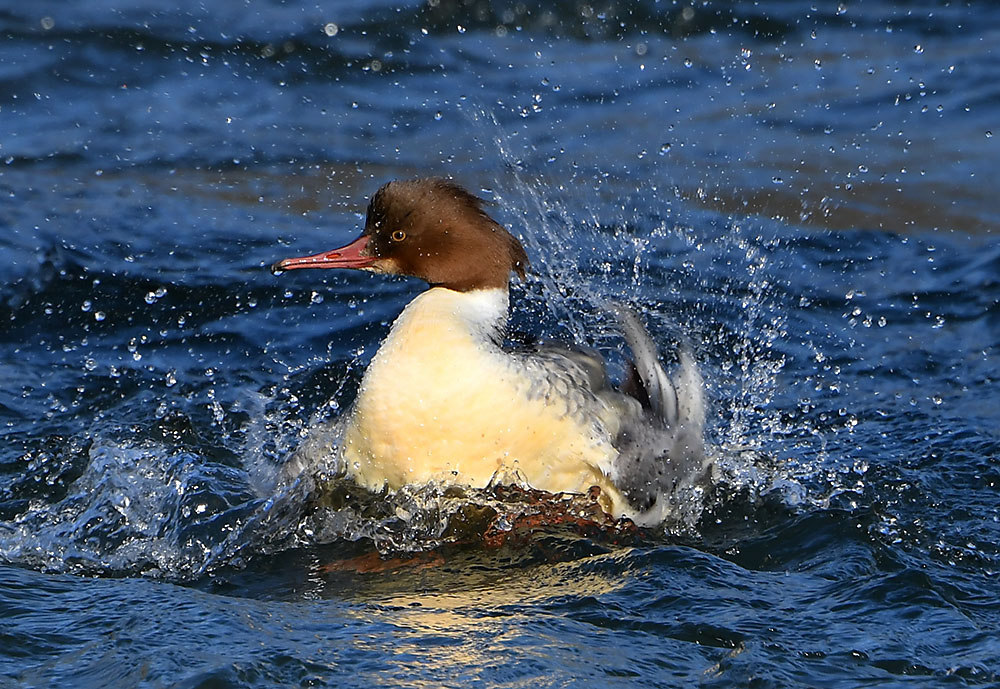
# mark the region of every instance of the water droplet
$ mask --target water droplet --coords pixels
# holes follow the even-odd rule
[[[105,312],[101,311],[96,311],[94,315],[95,320],[99,322],[105,320],[106,316]]]
[[[332,22],[325,24],[324,29],[325,34],[330,37],[336,36],[339,31],[339,28],[337,24]]]
[[[315,291],[311,293],[310,303],[315,304],[323,303],[324,299],[323,295]]]
[[[923,53],[923,48],[921,44],[918,44],[914,46],[914,52],[918,53]]]
[[[784,182],[783,178],[782,178],[778,176],[774,176],[773,178],[772,176],[772,182],[775,184],[783,184]]]
[[[97,362],[92,358],[87,358],[84,363],[85,370],[90,371],[94,371],[97,367]]]
[[[435,121],[440,121],[442,118],[442,114],[439,110],[439,112],[436,112],[434,116]]]
[[[992,138],[993,136],[993,135],[992,131],[988,130],[985,133],[986,138]]]
[[[85,312],[89,312],[91,310],[92,306],[92,302],[89,300],[85,300],[81,306],[81,310]]]
[[[687,68],[691,68],[693,65],[693,61],[689,58],[685,58],[683,62],[684,66]]]
[[[659,149],[659,153],[661,156],[667,154],[670,150],[672,146],[670,143],[663,143]]]
[[[54,19],[49,16],[45,16],[40,21],[41,25],[44,30],[51,30],[55,25]]]
[[[167,387],[173,387],[177,382],[176,374],[176,370],[170,368],[165,376],[165,383]]]

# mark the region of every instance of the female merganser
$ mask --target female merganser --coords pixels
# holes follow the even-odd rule
[[[418,277],[431,285],[403,309],[364,374],[355,404],[336,424],[337,433],[321,427],[297,452],[287,470],[295,473],[322,464],[335,452],[338,470],[373,492],[435,481],[484,488],[502,471],[515,471],[535,490],[582,493],[599,486],[601,506],[614,517],[626,516],[640,525],[655,525],[670,517],[680,492],[700,489],[711,470],[703,448],[704,406],[700,374],[691,356],[681,348],[677,373],[672,380],[659,364],[656,348],[636,315],[622,306],[613,306],[634,359],[625,382],[617,389],[610,384],[600,355],[565,345],[544,344],[526,352],[502,348],[508,312],[508,285],[511,272],[524,278],[528,260],[521,243],[484,211],[481,200],[450,180],[422,179],[390,182],[379,189],[369,203],[363,235],[341,249],[276,262],[274,272],[305,268],[346,268]]]

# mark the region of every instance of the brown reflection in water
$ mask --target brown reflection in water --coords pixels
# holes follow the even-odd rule
[[[946,174],[948,166],[960,164],[950,152],[940,151],[940,159],[931,162],[931,151],[916,159],[883,160],[867,174],[854,176],[838,173],[858,167],[842,153],[828,154],[771,148],[766,159],[748,159],[722,170],[691,152],[673,151],[670,164],[677,170],[707,170],[693,180],[689,176],[678,175],[676,188],[682,198],[700,207],[735,216],[763,216],[794,226],[839,230],[881,230],[905,233],[952,231],[973,235],[994,233],[1000,202],[984,179],[980,184],[959,183]],[[298,215],[330,211],[364,213],[370,194],[386,180],[419,176],[428,172],[384,164],[358,166],[327,164],[287,170],[244,168],[213,170],[177,169],[168,174],[161,170],[131,170],[126,173],[106,173],[100,178],[69,180],[59,176],[62,193],[71,194],[74,184],[82,185],[136,183],[154,192],[223,201],[237,206],[266,207]],[[599,195],[612,203],[617,197],[635,193],[635,180],[624,179],[607,182]],[[538,184],[559,188],[560,179],[546,176]],[[461,179],[463,183],[473,188],[489,180]],[[934,168],[934,173],[920,175],[921,166]]]
[[[924,185],[919,189],[907,189],[902,192],[880,185],[855,185],[853,189],[810,189],[796,193],[780,190],[751,190],[737,195],[705,194],[689,189],[682,189],[682,197],[705,208],[733,215],[756,215],[768,217],[792,225],[838,230],[881,230],[903,233],[924,233],[938,231],[954,231],[975,235],[993,233],[997,227],[989,221],[987,209],[992,201],[960,185]],[[943,205],[939,199],[947,199]]]
[[[742,181],[730,172],[727,182],[738,182],[737,186],[725,188],[720,184],[716,189],[679,184],[681,197],[699,206],[726,214],[763,216],[796,226],[841,230],[878,230],[921,233],[949,230],[970,234],[992,233],[1000,202],[985,187],[950,182],[945,179],[922,178],[917,181],[889,176],[884,180],[857,179],[849,182],[831,183],[830,169],[843,168],[845,161],[791,161],[773,160],[743,163],[753,171]],[[282,174],[274,171],[243,170],[186,173],[180,177],[185,193],[221,198],[235,204],[254,205],[265,204],[299,214],[323,211],[343,203],[351,212],[364,212],[370,192],[387,179],[418,176],[421,171],[366,167],[362,173],[356,168],[327,166]],[[762,189],[755,182],[763,176],[779,177],[794,167],[793,184],[778,185]],[[261,189],[269,190],[262,200]]]

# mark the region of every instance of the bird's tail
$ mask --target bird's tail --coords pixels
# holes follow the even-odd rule
[[[701,512],[702,488],[708,485],[712,465],[705,455],[704,437],[705,407],[702,379],[689,347],[682,338],[678,353],[679,362],[672,378],[662,367],[656,347],[639,318],[630,308],[612,303],[612,309],[620,321],[623,335],[633,355],[628,378],[621,385],[621,391],[639,401],[643,409],[642,417],[625,425],[619,433],[616,445],[619,451],[612,470],[613,481],[629,505],[624,514],[640,525],[658,524],[671,517],[693,523]]]
[[[639,318],[633,310],[619,303],[612,303],[611,308],[621,324],[624,338],[632,353],[633,358],[629,375],[622,387],[623,391],[637,399],[652,412],[653,417],[661,421],[665,427],[675,429],[683,428],[694,437],[701,437],[705,421],[705,409],[702,377],[688,345],[682,342],[678,351],[679,365],[672,379],[663,369],[656,346]]]

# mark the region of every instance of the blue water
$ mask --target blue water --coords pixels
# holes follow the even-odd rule
[[[280,3],[4,2],[0,8],[0,634],[0,686],[147,687],[429,686],[884,687],[998,686],[1000,681],[1000,260],[995,162],[1000,158],[1000,11],[990,3],[571,3]],[[271,275],[265,267],[281,257],[333,248],[356,236],[369,195],[387,180],[421,174],[450,175],[491,201],[491,212],[525,241],[534,272],[513,290],[516,336],[560,336],[615,354],[621,345],[599,305],[610,296],[635,305],[666,352],[682,329],[694,345],[710,393],[709,440],[720,471],[715,494],[691,522],[649,532],[541,527],[497,547],[468,539],[461,522],[468,504],[503,512],[510,495],[457,496],[430,488],[375,499],[345,488],[324,502],[276,487],[280,464],[313,424],[343,411],[388,325],[421,284],[358,273]]]

